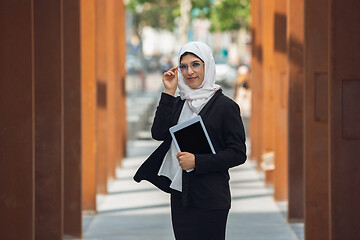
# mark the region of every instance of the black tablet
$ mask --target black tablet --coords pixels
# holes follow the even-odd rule
[[[208,134],[206,130],[205,126],[200,116],[199,115],[187,121],[174,126],[169,129],[170,133],[178,151],[181,152],[188,152],[194,154],[215,154],[215,151]]]

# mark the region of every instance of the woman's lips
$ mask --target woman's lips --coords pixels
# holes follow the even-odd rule
[[[197,79],[197,77],[192,77],[187,79],[190,81],[193,81]]]

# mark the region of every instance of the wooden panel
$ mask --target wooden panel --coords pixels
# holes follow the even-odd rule
[[[360,140],[360,123],[360,107],[360,79],[346,79],[342,81],[342,139],[347,139]]]
[[[287,107],[288,101],[288,76],[287,49],[286,30],[287,0],[275,0],[274,25],[274,72],[275,82],[273,82],[274,88],[275,118],[275,127],[276,131],[275,136],[276,141],[275,150],[274,188],[274,196],[275,200],[283,201],[288,199],[288,119],[287,121],[288,115]]]
[[[114,6],[115,14],[115,34],[114,32],[115,44],[114,48],[115,54],[115,77],[116,101],[117,105],[116,108],[117,124],[116,129],[118,136],[116,139],[116,158],[115,163],[119,168],[122,164],[122,159],[126,154],[127,132],[126,107],[126,94],[125,81],[126,71],[125,67],[126,55],[126,49],[125,24],[126,13],[125,12],[125,5],[123,1],[119,0],[115,0],[115,8]]]
[[[63,238],[63,147],[62,143],[63,139],[63,118],[62,93],[63,89],[62,60],[61,5],[62,1],[48,0],[36,0],[34,3],[34,20],[35,86],[35,156],[36,160],[35,169],[36,173],[35,178],[36,187],[35,206],[36,219],[35,226],[35,238],[38,240],[46,240],[51,239],[55,240]]]
[[[288,211],[288,220],[292,222],[303,221],[304,215],[304,175],[303,142],[303,96],[304,78],[303,61],[304,57],[303,53],[304,41],[304,0],[298,1],[288,1],[287,35],[288,47],[289,71],[289,104],[288,108],[289,114],[289,151],[288,155],[289,167],[289,188]]]
[[[252,26],[252,64],[251,77],[250,84],[252,93],[251,104],[251,116],[259,116],[256,118],[250,118],[251,123],[250,126],[250,135],[251,140],[254,144],[252,148],[250,159],[256,160],[258,169],[260,169],[261,163],[261,157],[263,149],[263,134],[264,134],[262,117],[263,111],[263,106],[264,96],[263,89],[262,66],[263,61],[262,56],[262,24],[261,19],[262,3],[258,0],[254,0],[251,2],[252,8],[252,12],[251,13],[253,17]]]
[[[107,84],[107,62],[108,60],[106,56],[107,50],[107,29],[106,24],[107,20],[106,15],[106,8],[107,2],[100,0],[95,1],[96,21],[95,26],[96,50],[95,63],[96,69],[97,95],[96,126],[96,143],[97,148],[96,153],[97,153],[96,160],[97,161],[96,168],[96,185],[97,193],[103,194],[107,194],[108,166],[108,112],[107,93],[108,89]]]
[[[314,117],[315,121],[320,121],[327,122],[328,120],[328,74],[327,72],[321,73],[323,72],[315,72],[314,81],[315,81],[314,86]]]
[[[274,41],[274,0],[268,1],[262,1],[261,5],[262,17],[262,22],[261,20],[262,27],[261,31],[262,38],[263,74],[262,72],[263,82],[263,94],[264,92],[263,101],[263,116],[267,116],[262,119],[263,134],[262,135],[263,146],[261,150],[261,155],[270,152],[274,152],[275,150],[276,135],[275,134],[276,130],[275,125],[275,111],[274,92],[276,88],[274,86]],[[266,184],[273,184],[273,171],[267,171],[265,180]]]
[[[294,98],[294,103],[295,111],[302,114],[303,110],[303,89],[304,75],[304,71],[302,68],[296,75],[294,85],[295,83],[294,90],[293,95],[292,95]],[[303,51],[303,49],[300,50]],[[303,66],[303,64],[300,65]],[[301,119],[302,121],[302,116]],[[290,105],[289,107],[291,107]]]
[[[96,142],[96,119],[95,115],[96,111],[96,97],[95,52],[95,0],[81,0],[81,118],[82,150],[81,154],[82,158],[82,209],[89,211],[96,211]]]
[[[80,4],[78,0],[63,0],[63,32],[64,46],[63,50],[64,62],[64,234],[77,237],[81,237],[82,227],[81,190],[81,99],[80,56]]]
[[[283,71],[281,73],[280,71],[279,79],[280,83],[279,94],[280,108],[287,108],[288,106],[288,97],[289,85],[287,76],[287,72]]]
[[[330,74],[330,108],[329,112],[330,132],[330,157],[331,199],[330,203],[331,215],[331,240],[352,239],[360,239],[360,234],[358,220],[360,213],[359,203],[360,197],[360,191],[358,190],[360,185],[360,166],[359,162],[360,156],[359,121],[360,71],[360,33],[359,29],[360,15],[360,2],[356,0],[335,1],[331,0],[331,30],[330,61],[331,65]]]
[[[314,1],[305,0],[305,45],[304,52],[305,60],[304,67],[305,71],[304,94],[304,149],[305,171],[305,239],[313,240],[329,240],[329,174],[328,121],[317,121],[315,117],[316,115],[325,117],[319,111],[326,109],[329,105],[320,105],[326,101],[317,101],[318,106],[315,105],[316,100],[315,91],[315,79],[316,73],[321,73],[322,80],[317,83],[329,81],[323,77],[327,75],[328,63],[328,40],[329,42],[328,33],[329,25],[328,21],[329,5],[327,0]],[[318,89],[327,87],[318,83]]]
[[[106,0],[106,36],[107,34],[106,43],[106,47],[105,51],[107,60],[106,70],[107,78],[107,94],[106,94],[108,106],[107,107],[107,128],[108,126],[107,133],[108,142],[107,147],[107,173],[108,179],[115,179],[115,152],[117,140],[116,122],[118,118],[116,107],[118,103],[116,100],[116,94],[119,90],[114,86],[116,86],[115,79],[115,53],[114,49],[115,43],[114,33],[115,29],[114,25],[115,19],[114,0]]]
[[[32,47],[33,43],[32,34],[32,14],[31,1],[24,1],[0,1],[0,117],[0,216],[0,237],[6,239],[11,239],[34,240],[34,193],[35,187],[34,182],[33,127],[34,123],[33,118],[33,80]]]
[[[97,92],[96,96],[97,102],[96,101],[98,108],[105,109],[106,109],[108,104],[107,95],[107,86],[105,82],[97,82],[96,85]]]

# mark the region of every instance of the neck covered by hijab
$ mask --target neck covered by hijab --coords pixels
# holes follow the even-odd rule
[[[178,86],[180,94],[181,99],[186,100],[193,111],[198,114],[215,93],[215,92],[221,88],[219,85],[215,84],[216,77],[215,62],[211,50],[207,44],[200,42],[190,42],[181,47],[179,53],[178,60],[179,64],[181,56],[185,53],[192,53],[201,59],[204,63],[204,79],[202,83],[198,88],[194,89],[190,88],[186,83],[182,74],[178,70]]]

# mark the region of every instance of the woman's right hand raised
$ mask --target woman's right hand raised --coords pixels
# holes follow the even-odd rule
[[[174,96],[177,88],[178,83],[177,66],[172,68],[163,74],[163,78],[162,79],[165,89],[165,93],[169,94],[173,96]]]

